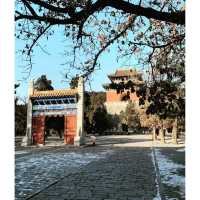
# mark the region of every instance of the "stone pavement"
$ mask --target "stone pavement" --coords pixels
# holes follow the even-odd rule
[[[155,173],[154,168],[151,161],[150,149],[140,149],[114,149],[115,153],[110,155],[104,159],[97,161],[91,162],[84,168],[79,171],[69,174],[60,181],[49,187],[50,188],[45,189],[31,199],[37,200],[41,199],[52,200],[58,199],[62,200],[77,199],[93,199],[97,200],[104,199],[117,199],[121,200],[130,199],[135,200],[152,199],[156,196],[155,183]]]
[[[30,149],[26,152],[25,150],[16,152],[15,167],[15,193],[16,199],[25,199],[30,196],[65,176],[75,171],[79,170],[79,168],[83,167],[89,163],[89,162],[104,158],[105,154],[109,154],[111,151],[108,152],[107,150],[98,151],[98,153],[91,153],[86,150],[88,149],[74,149],[62,147],[58,147],[56,148],[52,148]]]
[[[76,148],[58,147],[25,150],[16,151],[16,199],[53,200],[73,200],[90,199],[98,200],[103,199],[124,200],[128,199],[133,200],[155,200],[164,199],[160,193],[159,188],[157,172],[152,157],[152,143],[149,136],[106,136],[104,137],[97,138],[97,146],[93,147]],[[144,147],[140,144],[143,143]]]

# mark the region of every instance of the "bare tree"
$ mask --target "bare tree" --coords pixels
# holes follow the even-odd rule
[[[85,77],[89,78],[91,73],[100,68],[99,59],[104,52],[108,53],[113,43],[117,50],[117,59],[125,58],[130,59],[133,57],[137,59],[140,65],[146,67],[148,74],[148,79],[142,88],[136,93],[140,98],[140,104],[144,104],[147,99],[149,101],[148,114],[158,115],[162,120],[169,116],[175,119],[177,116],[184,116],[184,98],[176,94],[179,89],[184,90],[185,72],[184,73],[185,59],[185,1],[183,0],[117,0],[73,0],[69,1],[65,0],[16,0],[15,18],[16,26],[16,37],[25,42],[25,47],[20,51],[28,63],[26,69],[31,70],[33,64],[32,57],[36,46],[46,52],[40,42],[44,37],[48,40],[52,37],[57,29],[62,32],[64,37],[70,45],[66,48],[65,56],[67,59],[66,66],[75,69]]]
[[[16,0],[15,20],[16,22],[16,37],[25,41],[25,47],[21,51],[28,63],[28,69],[32,69],[32,56],[36,45],[45,51],[40,44],[40,39],[44,38],[48,38],[53,35],[56,28],[63,27],[63,36],[69,39],[73,45],[71,49],[65,54],[68,56],[66,65],[78,70],[87,78],[94,70],[99,68],[98,60],[101,54],[109,49],[112,44],[116,43],[118,50],[118,58],[125,57],[129,58],[133,56],[139,57],[141,62],[145,65],[151,64],[152,70],[155,65],[156,60],[164,54],[168,54],[175,49],[178,51],[177,45],[184,44],[184,29],[185,19],[184,0],[132,0],[128,1],[122,0],[99,0],[95,1],[91,0],[73,0],[69,1],[63,0]],[[85,55],[82,61],[79,55]]]

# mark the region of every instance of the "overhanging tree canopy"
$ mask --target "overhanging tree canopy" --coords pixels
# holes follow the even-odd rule
[[[153,57],[162,54],[163,51],[174,49],[179,45],[184,42],[184,27],[185,21],[184,0],[132,0],[128,1],[122,0],[70,0],[44,0],[40,1],[36,0],[16,0],[15,20],[16,22],[16,37],[26,41],[25,49],[21,51],[29,63],[29,67],[32,68],[32,60],[33,50],[36,45],[40,46],[40,39],[44,37],[48,38],[54,34],[54,27],[63,26],[63,36],[72,41],[73,45],[73,51],[69,49],[68,56],[68,60],[67,65],[77,69],[86,76],[90,75],[98,66],[98,59],[100,55],[114,43],[117,43],[119,58],[125,56],[130,57],[134,55],[142,59],[143,63],[153,63]],[[85,55],[84,60],[80,60],[79,55]]]
[[[148,99],[150,103],[149,112],[164,117],[168,116],[174,113],[182,115],[184,108],[184,96],[178,95],[178,91],[184,90],[183,84],[185,80],[184,70],[185,42],[185,0],[179,0],[119,0],[73,0],[69,1],[65,0],[16,0],[15,20],[16,22],[16,37],[25,41],[25,47],[20,51],[28,62],[30,70],[32,66],[32,57],[34,53],[34,47],[38,46],[43,50],[40,41],[43,37],[47,39],[53,36],[56,28],[62,27],[63,37],[70,41],[71,47],[66,51],[67,61],[66,65],[79,71],[83,76],[87,77],[93,72],[100,67],[98,62],[99,58],[103,52],[108,52],[112,44],[116,44],[116,52],[118,59],[126,57],[129,59],[134,56],[142,66],[146,66],[150,75],[149,79],[137,93],[140,97],[141,104]],[[172,88],[174,91],[167,91]]]

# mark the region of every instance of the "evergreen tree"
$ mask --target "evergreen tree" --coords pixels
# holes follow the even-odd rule
[[[52,84],[52,81],[47,79],[46,75],[43,75],[37,79],[34,84],[34,89],[41,91],[49,90],[53,90],[54,89],[51,84]]]
[[[139,114],[134,103],[133,102],[129,102],[126,108],[125,113],[126,119],[127,121],[127,125],[129,129],[136,130],[136,129],[138,130],[141,126],[140,121]]]

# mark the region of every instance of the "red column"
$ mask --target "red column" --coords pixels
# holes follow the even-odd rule
[[[32,117],[32,132],[33,140],[33,144],[44,144],[44,136],[45,120],[45,116],[43,115],[41,116],[36,116]]]
[[[74,144],[74,138],[76,134],[77,118],[77,116],[75,115],[71,115],[69,116],[65,116],[64,129],[64,143],[67,144]]]

